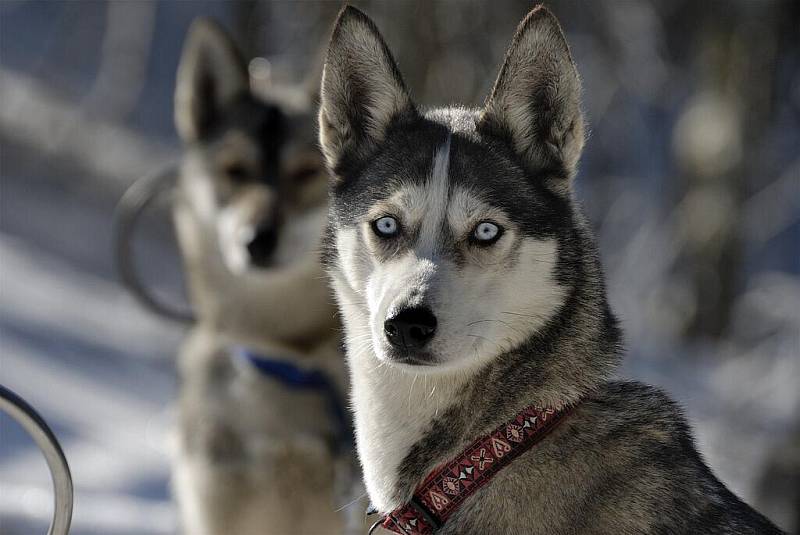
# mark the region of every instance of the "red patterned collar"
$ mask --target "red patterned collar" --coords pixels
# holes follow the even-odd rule
[[[417,488],[410,502],[393,511],[373,526],[381,525],[384,529],[403,535],[430,535],[438,530],[467,498],[488,482],[501,470],[519,456],[541,440],[569,414],[571,407],[558,410],[550,408],[527,407],[510,421],[500,426],[490,433],[478,439],[468,447],[455,459],[434,470]]]

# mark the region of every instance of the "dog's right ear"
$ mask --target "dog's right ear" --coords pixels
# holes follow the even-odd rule
[[[185,142],[193,142],[203,139],[214,127],[222,116],[224,108],[236,98],[249,91],[249,77],[246,64],[233,42],[221,27],[209,19],[200,18],[194,21],[191,26],[184,47],[178,70],[175,97],[175,122],[179,134]]]
[[[556,192],[567,194],[571,189],[571,183],[584,143],[584,126],[580,103],[580,81],[566,41],[557,19],[549,10],[540,5],[533,9],[519,25],[491,94],[487,101],[477,126],[479,132],[484,132],[506,139],[525,164],[534,172],[548,170],[547,184]]]
[[[341,179],[341,171],[349,164],[356,163],[369,156],[383,139],[391,123],[398,118],[413,116],[416,112],[392,55],[373,22],[363,13],[355,8],[347,6],[340,12],[333,31],[322,76],[319,119],[320,142],[325,159],[334,180]]]

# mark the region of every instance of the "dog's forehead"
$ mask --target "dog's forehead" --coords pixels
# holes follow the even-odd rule
[[[464,226],[475,222],[475,217],[490,217],[494,219],[507,220],[501,207],[491,205],[472,181],[459,180],[450,174],[452,135],[448,135],[444,142],[438,146],[432,156],[427,176],[424,181],[414,180],[403,182],[386,201],[376,204],[372,215],[377,216],[386,208],[397,208],[410,223],[418,223],[424,219],[432,222],[434,229],[446,220],[453,229],[462,231]]]
[[[226,111],[226,117],[229,126],[244,130],[257,137],[267,138],[282,137],[286,136],[286,119],[280,108],[273,103],[245,95],[232,103]]]
[[[515,160],[511,152],[498,140],[483,138],[474,129],[476,112],[459,108],[448,108],[427,112],[425,117],[411,124],[401,126],[389,132],[379,152],[368,160],[355,176],[346,180],[333,191],[333,203],[339,226],[348,226],[367,219],[389,203],[395,202],[418,218],[435,206],[437,214],[442,214],[442,204],[431,201],[442,198],[441,192],[446,192],[448,203],[446,209],[448,220],[467,222],[471,215],[481,211],[488,217],[498,213],[504,214],[527,234],[551,233],[552,211],[559,200],[551,198]]]
[[[259,140],[253,137],[251,133],[239,128],[231,128],[220,135],[215,145],[216,149],[216,157],[224,161],[255,160],[260,157],[260,149]]]
[[[259,100],[248,95],[244,95],[231,102],[213,118],[213,124],[209,125],[210,131],[201,145],[205,148],[228,150],[254,150],[261,158],[275,159],[285,143],[288,134],[286,121],[283,113],[278,107],[268,102]]]

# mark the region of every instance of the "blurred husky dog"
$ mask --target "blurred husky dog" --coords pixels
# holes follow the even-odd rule
[[[407,503],[415,489],[433,469],[456,457],[479,437],[504,424],[526,407],[575,407],[544,440],[522,454],[459,507],[437,534],[489,534],[778,533],[777,529],[728,490],[702,461],[680,408],[665,393],[644,384],[611,379],[620,359],[620,331],[608,304],[595,243],[574,199],[573,179],[584,142],[579,79],[559,24],[551,13],[539,5],[520,24],[491,93],[482,109],[449,108],[421,111],[412,101],[390,52],[371,20],[354,8],[344,8],[333,31],[323,75],[319,120],[321,144],[332,176],[330,217],[325,240],[325,262],[343,315],[355,410],[357,444],[370,499],[383,514]]]
[[[251,359],[236,357],[241,351],[289,362],[301,369],[321,370],[344,391],[346,383],[335,311],[317,255],[326,212],[327,180],[314,136],[313,117],[290,117],[276,105],[260,100],[250,91],[247,67],[230,40],[217,25],[201,19],[192,25],[178,71],[175,100],[177,128],[185,146],[173,211],[197,323],[180,351],[180,421],[174,485],[181,512],[182,530],[191,535],[294,534],[345,531],[341,514],[336,511],[344,499],[334,490],[335,471],[348,469],[353,454],[335,454],[339,431],[325,396],[315,389],[297,389],[262,373]],[[297,128],[309,124],[305,137]]]

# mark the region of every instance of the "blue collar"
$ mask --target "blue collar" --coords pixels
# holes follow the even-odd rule
[[[352,449],[354,444],[353,432],[350,420],[347,415],[341,396],[335,384],[324,371],[317,369],[304,369],[287,360],[279,359],[256,353],[240,346],[235,346],[233,350],[234,355],[248,363],[263,375],[274,379],[280,382],[288,388],[302,390],[317,390],[327,399],[329,411],[334,420],[337,433],[337,451]]]

